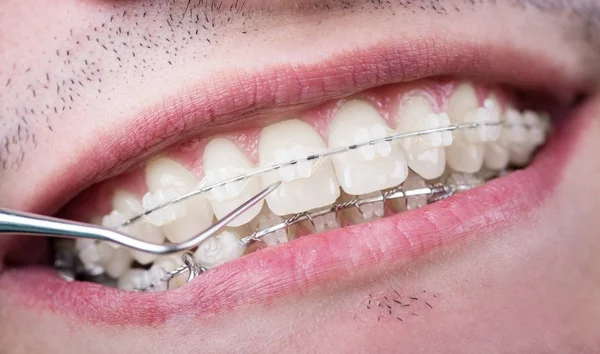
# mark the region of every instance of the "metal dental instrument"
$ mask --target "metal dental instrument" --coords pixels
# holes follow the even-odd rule
[[[118,231],[99,226],[35,214],[18,212],[0,208],[0,234],[59,237],[76,239],[78,238],[112,242],[133,249],[159,255],[170,254],[194,248],[227,226],[230,222],[265,198],[279,186],[282,182],[276,182],[264,189],[210,227],[193,238],[185,242],[174,244],[155,244],[136,239]]]

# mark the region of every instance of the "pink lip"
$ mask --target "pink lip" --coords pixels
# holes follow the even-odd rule
[[[529,168],[490,182],[481,187],[414,211],[399,214],[368,224],[358,225],[302,238],[287,244],[255,253],[215,269],[182,288],[164,293],[126,293],[110,288],[88,283],[66,283],[49,270],[29,268],[5,271],[0,277],[0,292],[4,305],[26,306],[74,317],[79,321],[101,322],[116,325],[155,326],[178,316],[213,316],[239,306],[257,303],[267,303],[288,294],[302,294],[319,285],[341,278],[345,279],[376,270],[392,269],[434,250],[474,238],[483,237],[491,231],[516,225],[552,193],[575,146],[580,133],[585,130],[595,114],[600,113],[600,105],[596,102],[582,108],[572,116],[567,118]]]

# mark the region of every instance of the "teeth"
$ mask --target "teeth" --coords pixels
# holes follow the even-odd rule
[[[117,288],[128,291],[132,291],[138,289],[143,288],[142,279],[146,277],[147,270],[138,268],[134,268],[129,270],[119,278]]]
[[[251,227],[256,230],[263,230],[276,225],[281,224],[285,220],[280,216],[276,215],[271,212],[266,208],[264,208],[257,218],[252,222]],[[260,239],[268,246],[273,246],[279,244],[285,243],[289,241],[293,238],[292,232],[290,228],[284,228],[273,233],[268,234]]]
[[[509,149],[500,142],[492,142],[485,145],[485,150],[484,161],[485,167],[492,170],[497,171],[505,169],[508,165],[510,161],[510,154]]]
[[[449,166],[455,171],[467,173],[474,173],[480,170],[483,164],[484,152],[484,145],[480,143],[472,143],[473,140],[478,140],[478,138],[487,138],[485,131],[481,132],[477,130],[476,136],[457,133],[454,140],[453,144],[446,148],[446,159]],[[467,123],[471,120],[476,119],[481,116],[477,114],[478,108],[478,101],[475,90],[471,84],[464,83],[458,86],[450,99],[448,106],[448,112],[450,120],[453,124]]]
[[[383,201],[380,202],[364,204],[359,207],[352,207],[341,212],[342,217],[350,222],[350,224],[360,224],[369,221],[377,220],[383,217],[385,213],[385,206]],[[381,197],[382,192],[380,191],[370,193],[358,196],[359,199],[366,199],[370,198]],[[343,194],[341,198],[342,202],[348,202],[355,198],[355,196]]]
[[[169,240],[176,243],[186,241],[211,226],[214,216],[212,209],[203,195],[192,197],[184,201],[160,209],[144,217],[155,225],[160,226]],[[169,201],[198,187],[198,182],[184,167],[169,159],[161,158],[151,162],[146,168],[146,181],[149,191],[143,198],[143,205],[145,210],[149,210],[161,204]]]
[[[397,186],[405,180],[408,173],[407,163],[404,154],[399,146],[385,142],[358,148],[350,153],[339,154],[332,157],[337,178],[345,192],[352,195],[359,195],[366,194]],[[392,134],[379,112],[371,105],[363,101],[350,101],[343,106],[333,119],[329,127],[329,148],[343,147],[385,137]]]
[[[158,244],[164,242],[164,234],[160,228],[143,220],[139,220],[125,227],[119,227],[123,222],[143,212],[143,209],[136,197],[129,193],[122,191],[116,191],[113,200],[113,210],[110,214],[103,217],[102,224],[106,227],[115,228],[135,238],[145,241]],[[157,258],[157,255],[131,250],[131,254],[136,261],[143,265],[148,264]]]
[[[222,138],[215,138],[206,147],[204,154],[204,169],[206,177],[206,184],[211,185],[246,173],[254,167],[249,159],[229,140]],[[218,219],[222,218],[249,199],[260,192],[260,179],[257,177],[247,180],[238,182],[230,183],[224,186],[213,189],[209,201],[215,214]],[[260,213],[264,201],[261,201],[252,208],[231,222],[230,226],[234,227],[243,225],[247,223]]]
[[[104,267],[105,272],[111,277],[115,279],[121,277],[128,269],[129,271],[133,259],[130,251],[123,247],[115,249],[110,259],[105,262]]]
[[[156,260],[151,268],[157,268],[162,272],[161,278],[168,273],[178,268],[183,264],[182,257],[182,253],[178,254],[173,254],[165,256],[161,256]],[[169,281],[168,288],[176,288],[180,287],[187,282],[188,274],[185,272],[177,276],[176,276]],[[154,272],[157,273],[156,269]]]
[[[84,267],[88,271],[92,273],[98,273],[100,270],[104,270],[103,264],[109,261],[113,257],[115,250],[105,242],[99,242],[89,239],[75,239],[75,248]]]
[[[434,179],[439,177],[443,174],[446,164],[445,147],[452,144],[453,138],[451,132],[439,132],[418,137],[402,139],[401,145],[406,155],[408,165],[412,170],[426,179]],[[433,108],[429,102],[423,96],[415,96],[402,103],[397,120],[397,132],[404,133],[418,131],[442,127],[449,126],[450,122],[447,114],[443,113],[439,114],[434,113]]]
[[[509,125],[505,130],[502,139],[509,149],[511,163],[517,166],[523,166],[528,163],[536,147],[535,141],[532,140],[528,128],[524,126],[526,119],[530,121],[534,119],[531,113],[525,115],[510,107],[505,114],[505,120]]]
[[[400,211],[404,211],[413,210],[424,206],[428,204],[428,198],[426,195],[413,197],[393,199],[392,204],[396,210]],[[404,190],[409,190],[425,188],[427,185],[426,181],[418,175],[412,172],[411,171],[402,186]]]
[[[222,232],[218,235],[210,238],[205,241],[199,246],[194,255],[194,258],[201,267],[207,268],[211,268],[224,263],[238,258],[242,256],[245,250],[245,249],[240,240],[240,236],[232,230],[227,230]]]
[[[464,132],[465,140],[470,143],[477,144],[477,143],[494,142],[500,138],[502,128],[497,124],[500,123],[501,115],[500,106],[498,100],[493,96],[491,96],[484,101],[484,106],[476,109],[468,111],[465,118],[465,122],[470,123],[476,123],[481,125],[474,129],[468,129]]]
[[[278,180],[285,181],[279,187],[266,198],[268,207],[277,215],[284,215],[302,212],[332,204],[339,195],[339,186],[336,180],[330,160],[320,160],[315,163],[306,161],[300,162],[294,165],[283,167],[278,170],[262,175],[262,186],[265,188]],[[306,157],[312,154],[325,150],[325,146],[320,136],[311,126],[297,119],[293,119],[268,126],[261,131],[259,143],[259,157],[261,168]]]

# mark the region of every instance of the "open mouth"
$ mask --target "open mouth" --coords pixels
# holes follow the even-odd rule
[[[300,105],[289,112],[257,113],[250,121],[230,122],[194,137],[184,136],[174,145],[138,162],[115,167],[109,178],[102,178],[73,199],[57,214],[62,217],[118,229],[136,238],[154,243],[181,242],[194,236],[276,180],[283,183],[261,203],[234,220],[227,229],[187,253],[162,256],[131,250],[104,242],[79,240],[51,242],[54,251],[52,263],[69,282],[36,267],[4,269],[3,280],[17,288],[30,290],[42,284],[48,289],[61,289],[63,294],[73,291],[119,297],[127,304],[144,296],[166,296],[190,289],[196,296],[238,280],[232,291],[256,281],[279,275],[289,278],[279,290],[285,293],[328,278],[335,272],[359,273],[361,268],[387,267],[397,261],[485,233],[486,228],[495,228],[534,206],[553,183],[540,172],[560,168],[561,163],[549,163],[561,149],[556,141],[535,157],[553,129],[560,136],[566,114],[576,103],[577,90],[562,89],[560,97],[493,81],[436,76],[413,81],[375,86],[334,99]],[[128,223],[134,217],[187,193],[204,188],[208,190],[176,204],[169,205]],[[149,292],[168,292],[150,295],[119,292],[108,287]],[[47,242],[38,240],[35,247],[48,251]],[[67,295],[60,297],[61,306],[74,301]],[[203,273],[192,279],[192,270]],[[251,178],[235,179],[246,174]],[[7,254],[7,260],[17,256]]]

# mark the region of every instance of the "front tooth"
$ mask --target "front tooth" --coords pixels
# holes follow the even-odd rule
[[[412,137],[403,139],[400,143],[406,155],[408,165],[412,170],[426,179],[434,179],[440,177],[443,173],[445,169],[446,161],[445,151],[444,147],[451,145],[453,140],[452,133],[448,132],[437,132],[418,137]],[[446,113],[435,114],[433,108],[427,99],[419,95],[410,98],[402,103],[397,118],[397,132],[402,133],[413,132],[449,126],[450,122]]]
[[[210,185],[248,173],[254,167],[250,160],[229,140],[222,138],[214,138],[206,147],[204,154],[204,167],[206,183]],[[217,218],[220,219],[260,192],[260,180],[257,176],[249,179],[228,184],[211,190],[209,201],[212,208]],[[260,213],[263,204],[262,200],[244,213],[228,224],[234,227],[243,225],[247,223]]]
[[[245,250],[245,248],[240,241],[240,236],[235,231],[229,230],[225,230],[219,234],[208,239],[200,245],[194,254],[194,258],[201,267],[207,268],[211,268],[232,260],[236,259],[242,256]]]
[[[208,201],[204,195],[198,195],[178,203],[164,207],[144,217],[152,222],[161,226],[167,238],[172,242],[176,243],[186,241],[211,226],[214,216]],[[146,181],[149,191],[143,198],[144,209],[148,210],[193,190],[198,187],[198,181],[183,167],[174,161],[166,158],[160,158],[151,162],[146,168]]]
[[[284,182],[266,198],[268,207],[276,214],[281,215],[292,214],[302,212],[332,204],[340,194],[339,186],[335,178],[331,162],[321,159],[316,162],[303,161],[296,164],[283,167],[277,170],[266,173],[261,176],[263,189],[278,180]],[[259,143],[259,158],[261,167],[266,167],[295,160],[300,160],[312,154],[321,152],[325,150],[325,145],[318,133],[308,124],[297,119],[293,119],[268,126],[261,131]]]
[[[478,143],[474,144],[467,141],[465,134],[460,134],[463,132],[456,132],[454,139],[453,144],[446,148],[446,159],[449,166],[456,171],[468,173],[475,173],[482,167],[484,154],[484,145]],[[450,99],[448,106],[448,112],[450,120],[453,124],[459,124],[466,123],[472,113],[478,109],[478,101],[475,90],[471,84],[466,83],[458,86]]]
[[[119,227],[123,222],[142,213],[143,209],[141,204],[135,196],[125,191],[116,191],[113,200],[113,210],[110,214],[103,217],[102,224],[107,227],[115,228],[137,239],[157,244],[164,243],[164,235],[161,229],[143,219],[134,222],[124,227]],[[153,254],[132,250],[131,254],[137,262],[144,265],[150,263],[158,257]]]
[[[401,148],[396,144],[388,142],[382,142],[377,144],[360,147],[348,153],[343,153],[332,156],[334,166],[338,181],[346,193],[353,195],[359,195],[371,193],[399,185],[406,179],[408,172],[407,162]],[[387,126],[385,120],[373,106],[366,102],[357,100],[347,102],[337,113],[329,125],[329,132],[328,147],[333,148],[339,148],[367,142],[374,139],[380,139],[392,134],[391,130]]]

